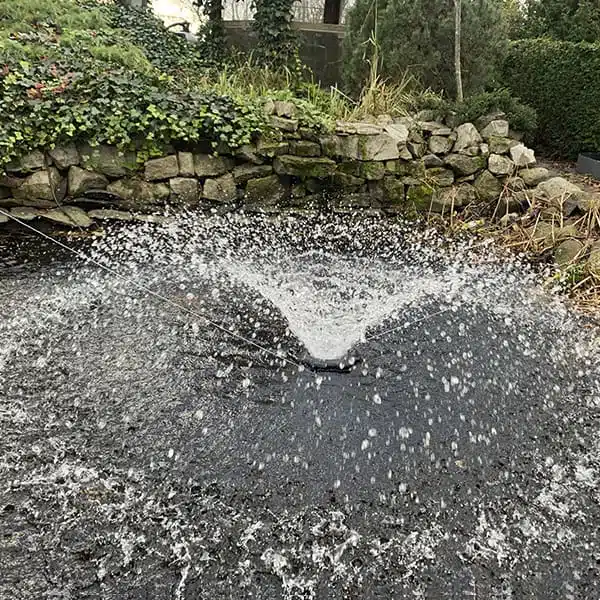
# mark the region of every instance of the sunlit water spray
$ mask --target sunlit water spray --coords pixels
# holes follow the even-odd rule
[[[116,228],[82,251],[125,276],[125,280],[64,256],[51,265],[4,269],[0,281],[0,459],[1,565],[0,598],[100,597],[159,598],[369,599],[373,598],[590,599],[599,597],[596,554],[599,516],[598,389],[594,330],[539,285],[544,278],[514,258],[478,241],[453,242],[411,223],[322,217],[311,220],[189,216],[160,229],[148,225]],[[305,351],[323,360],[359,353],[362,361],[348,373],[315,373],[289,362]],[[150,288],[173,302],[147,295]]]

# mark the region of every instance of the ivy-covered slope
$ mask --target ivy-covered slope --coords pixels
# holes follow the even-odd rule
[[[147,155],[157,155],[168,144],[187,144],[200,141],[225,142],[232,148],[248,142],[262,124],[262,114],[257,102],[236,100],[196,84],[204,68],[200,50],[166,31],[151,14],[138,11],[132,13],[109,0],[82,1],[72,0],[0,0],[0,170],[11,160],[31,150],[75,140],[113,144],[123,147],[135,146]]]

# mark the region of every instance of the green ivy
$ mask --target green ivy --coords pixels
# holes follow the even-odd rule
[[[207,20],[199,32],[204,55],[209,63],[214,66],[221,65],[228,55],[225,30],[222,15],[223,6],[221,0],[194,0],[193,4],[205,14]]]
[[[104,9],[113,28],[118,28],[131,42],[140,47],[153,65],[162,71],[170,73],[177,70],[186,70],[194,72],[205,70],[212,62],[202,46],[190,43],[181,37],[166,30],[162,22],[154,14],[150,8],[142,9],[127,7],[114,2],[106,5]]]
[[[295,0],[254,0],[255,15],[252,25],[257,38],[257,46],[254,53],[256,58],[260,63],[268,65],[276,69],[285,67],[295,72],[301,66],[298,58],[298,42],[296,34],[292,27],[292,21],[293,15],[292,8]]]
[[[34,64],[23,61],[5,66],[0,72],[0,169],[12,159],[36,148],[45,149],[61,143],[77,140],[115,145],[122,148],[135,148],[149,155],[160,154],[166,145],[184,146],[206,141],[216,144],[223,142],[234,148],[251,141],[261,128],[264,118],[257,106],[239,104],[230,98],[213,93],[179,89],[172,79],[164,75],[133,75],[124,68],[108,68],[102,63],[90,59],[74,68],[73,64],[41,61]]]
[[[557,156],[575,158],[580,151],[600,151],[600,44],[564,42],[547,39],[533,39],[515,42],[511,46],[504,68],[504,80],[512,91],[537,110],[539,121],[539,126],[536,138],[537,144]]]

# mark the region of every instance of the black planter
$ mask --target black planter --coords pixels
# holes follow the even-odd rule
[[[579,173],[588,174],[595,178],[600,180],[600,152],[588,152],[579,154],[576,168]]]

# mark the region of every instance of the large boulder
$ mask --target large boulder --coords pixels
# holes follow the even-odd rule
[[[473,123],[464,123],[456,128],[455,131],[457,137],[453,147],[453,152],[458,153],[462,153],[473,147],[478,147],[481,142],[483,141],[479,132]]]
[[[48,152],[49,155],[56,167],[62,170],[65,170],[72,166],[78,165],[80,161],[79,153],[74,143],[73,143],[62,146],[58,146]]]
[[[122,151],[112,146],[103,145],[92,147],[86,144],[79,147],[79,152],[81,156],[81,165],[87,170],[99,172],[109,177],[115,178],[124,177],[132,174],[138,167],[136,153],[129,151]]]
[[[508,137],[509,133],[509,125],[508,121],[501,119],[496,119],[498,120],[493,120],[484,127],[481,131],[481,136],[486,140],[492,137]]]
[[[196,176],[201,177],[218,177],[227,173],[233,166],[233,161],[227,158],[205,154],[196,154],[194,157],[194,167]]]
[[[91,226],[93,222],[86,213],[79,207],[66,205],[46,211],[40,214],[45,218],[52,221],[73,227],[80,227],[85,228]]]
[[[217,202],[224,203],[236,200],[237,196],[237,191],[235,182],[233,176],[229,173],[217,178],[205,180],[202,194],[204,198]]]
[[[448,137],[436,135],[432,135],[430,138],[428,143],[429,151],[434,154],[444,154],[448,153],[452,149],[453,143],[452,139]]]
[[[336,164],[333,160],[323,157],[299,157],[291,155],[283,155],[275,158],[273,165],[275,172],[280,175],[289,175],[304,178],[314,178],[319,179],[328,177],[332,175],[336,168]]]
[[[190,208],[198,205],[201,192],[201,187],[197,179],[193,178],[175,177],[169,180],[170,196],[169,201],[174,204],[183,205]]]
[[[520,171],[519,175],[527,187],[535,187],[550,178],[550,173],[547,168],[539,167],[533,168],[527,168]]]
[[[12,161],[5,167],[6,171],[10,173],[12,172],[25,174],[33,172],[37,170],[44,169],[45,165],[45,158],[42,152],[35,150],[17,159],[19,160]]]
[[[495,175],[504,176],[511,174],[514,170],[515,166],[512,160],[506,156],[501,155],[497,154],[490,154],[488,161],[488,168],[491,173]]]
[[[273,205],[278,203],[285,197],[286,189],[281,183],[278,176],[274,174],[268,176],[249,180],[246,187],[245,198],[251,203],[267,205]]]
[[[270,165],[243,164],[235,167],[233,171],[233,176],[236,184],[245,184],[250,180],[256,178],[264,177],[271,174],[273,170],[272,166]]]
[[[60,202],[65,198],[67,185],[66,180],[62,178],[58,170],[54,166],[42,171],[34,172],[25,179],[20,186],[13,189],[14,198],[37,199]]]
[[[134,210],[143,210],[154,209],[162,205],[169,198],[170,192],[169,186],[162,183],[151,183],[138,179],[133,178],[129,179],[121,179],[110,183],[107,187],[107,191],[117,196],[121,199],[120,206]]]
[[[519,143],[511,147],[509,151],[511,157],[516,166],[520,168],[529,167],[535,164],[536,162],[534,151],[528,148],[521,143]]]
[[[76,197],[91,189],[106,189],[109,183],[107,178],[101,174],[83,169],[77,166],[71,166],[68,173],[68,195],[71,197]]]
[[[503,189],[502,183],[489,171],[485,169],[477,178],[474,183],[474,187],[476,191],[478,198],[483,201],[491,201],[499,199]]]
[[[485,158],[481,156],[466,156],[468,155],[454,153],[445,157],[445,164],[453,169],[454,172],[459,176],[466,176],[471,175],[485,168],[486,164]]]
[[[177,155],[170,155],[168,156],[149,160],[145,163],[144,176],[147,181],[156,181],[165,180],[177,177],[179,174],[179,164]]]

